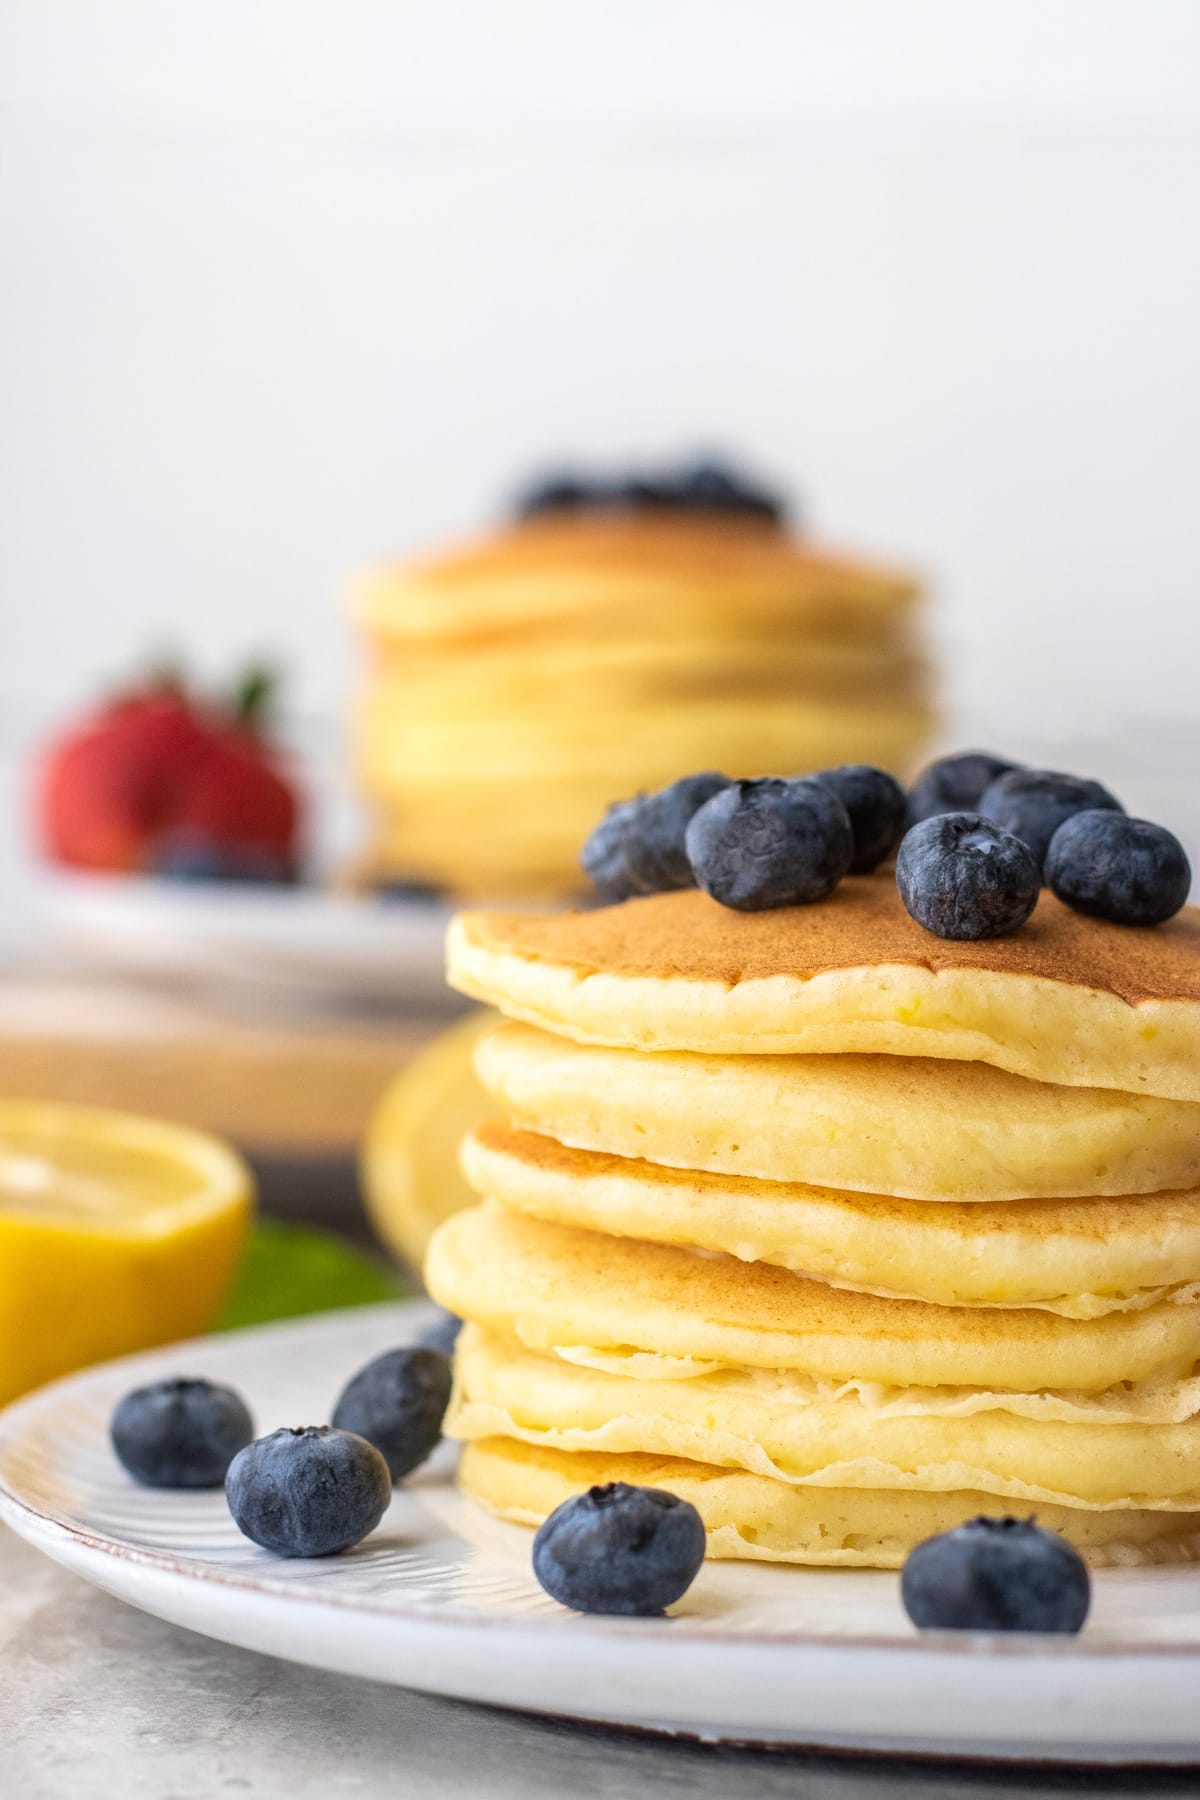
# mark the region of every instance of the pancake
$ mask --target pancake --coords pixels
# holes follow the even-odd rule
[[[606,800],[666,782],[695,768],[698,759],[736,775],[776,769],[789,773],[859,757],[904,770],[931,729],[932,716],[924,700],[910,694],[837,696],[731,692],[724,683],[707,694],[674,697],[669,704],[639,706],[633,696],[601,707],[583,704],[578,697],[554,710],[523,708],[494,714],[478,709],[457,716],[397,703],[390,689],[365,688],[358,712],[356,765],[367,792],[402,792],[405,781],[441,786],[502,780],[537,783],[548,768],[557,779],[604,780]]]
[[[989,1393],[1062,1390],[1096,1394],[1122,1383],[1177,1383],[1190,1378],[1200,1357],[1200,1301],[1195,1296],[1082,1322],[1036,1311],[953,1308],[851,1292],[780,1269],[549,1224],[492,1203],[452,1217],[439,1228],[430,1245],[425,1272],[428,1289],[443,1306],[498,1333],[507,1333],[534,1349],[621,1358],[609,1366],[628,1367],[630,1353],[675,1359],[681,1390],[697,1367],[727,1365],[797,1371],[843,1384],[849,1380],[897,1388],[974,1387]],[[1163,1417],[1178,1411],[1177,1397],[1163,1393],[1150,1402]],[[1137,1416],[1137,1395],[1124,1406],[1127,1416]]]
[[[773,768],[795,772],[866,758],[904,775],[914,766],[930,734],[932,677],[912,617],[918,589],[910,575],[818,551],[773,523],[704,513],[632,508],[573,512],[524,520],[449,554],[372,571],[359,585],[354,610],[368,659],[354,714],[354,768],[374,821],[365,863],[375,881],[416,878],[462,896],[562,897],[579,891],[578,847],[614,797],[664,785],[706,763],[745,777]]]
[[[761,523],[711,515],[632,510],[621,514],[570,513],[519,521],[452,552],[414,563],[383,565],[360,578],[354,598],[355,622],[368,637],[419,642],[473,640],[495,634],[569,625],[623,634],[650,617],[661,631],[668,621],[716,620],[735,637],[741,623],[754,619],[787,627],[802,619],[814,628],[853,636],[887,624],[912,606],[918,585],[908,573],[867,566],[853,559],[815,550],[808,541]]]
[[[475,1061],[483,1086],[511,1122],[574,1146],[686,1168],[932,1201],[975,1201],[1148,1193],[1200,1184],[1200,1109],[1195,1104],[1103,1089],[1057,1086],[1025,1080],[986,1064],[873,1055],[723,1056],[623,1050],[574,1043],[523,1024],[504,1024],[482,1039]]]
[[[782,634],[777,626],[760,628],[730,619],[680,632],[643,617],[624,636],[601,630],[498,636],[473,643],[468,657],[459,644],[420,644],[385,639],[373,647],[370,676],[373,685],[393,687],[397,701],[415,692],[422,704],[457,711],[471,703],[489,712],[513,705],[544,705],[558,698],[566,706],[581,687],[590,696],[611,692],[623,698],[700,688],[706,692],[720,681],[770,683],[782,667],[817,684],[876,692],[892,684],[923,684],[932,673],[907,625],[860,636],[795,629]]]
[[[1200,1102],[1200,909],[1191,907],[1155,930],[1134,930],[1077,914],[1044,891],[1029,923],[1011,936],[983,942],[953,942],[928,935],[907,915],[887,871],[845,881],[832,897],[816,905],[746,915],[722,907],[698,891],[657,895],[594,911],[535,919],[507,913],[470,913],[453,923],[448,942],[448,978],[453,986],[516,1017],[582,1042],[629,1049],[717,1054],[868,1053],[982,1062],[1032,1080]]]
[[[618,1481],[664,1488],[695,1504],[707,1528],[709,1558],[789,1562],[823,1566],[899,1568],[915,1544],[980,1514],[1002,1511],[991,1497],[976,1492],[934,1493],[912,1490],[846,1490],[797,1487],[757,1475],[658,1456],[561,1452],[500,1437],[467,1444],[461,1458],[459,1480],[464,1491],[496,1516],[533,1527],[540,1524],[560,1503],[589,1487]],[[1131,1566],[1191,1560],[1197,1553],[1200,1516],[1149,1511],[1087,1511],[1044,1505],[1038,1507],[1038,1523],[1067,1537],[1093,1566]]]
[[[1027,1418],[1009,1410],[983,1409],[961,1415],[912,1407],[899,1415],[867,1404],[852,1390],[798,1404],[797,1385],[787,1373],[729,1368],[683,1380],[632,1379],[527,1350],[515,1340],[469,1325],[462,1331],[455,1357],[455,1389],[446,1423],[447,1435],[464,1439],[507,1437],[566,1451],[652,1454],[732,1468],[801,1486],[982,1492],[1009,1501],[1096,1509],[1189,1511],[1200,1509],[1200,1416],[1169,1424],[1081,1418]]]
[[[1038,1307],[1075,1319],[1152,1304],[1178,1285],[1200,1281],[1200,1191],[1144,1195],[1133,1206],[1123,1199],[1008,1201],[995,1206],[897,1201],[889,1197],[669,1169],[644,1161],[570,1149],[554,1140],[491,1120],[468,1135],[462,1146],[463,1169],[473,1191],[549,1221],[651,1242],[698,1248],[813,1275],[837,1286],[951,1306]]]

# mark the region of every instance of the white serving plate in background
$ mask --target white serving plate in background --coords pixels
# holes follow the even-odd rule
[[[58,946],[102,972],[163,979],[180,983],[270,990],[274,995],[350,1004],[437,1005],[451,1001],[443,977],[443,940],[452,909],[433,897],[341,895],[317,887],[253,886],[55,873],[40,881],[36,909]]]

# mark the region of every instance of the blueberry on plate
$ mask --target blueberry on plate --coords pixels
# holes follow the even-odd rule
[[[366,1439],[384,1456],[393,1481],[400,1481],[425,1461],[439,1442],[452,1384],[450,1359],[443,1350],[415,1344],[387,1352],[373,1359],[350,1380],[338,1400],[332,1416],[333,1426]]]
[[[998,937],[1016,931],[1033,912],[1040,890],[1039,871],[1025,843],[971,812],[936,814],[913,826],[902,839],[896,861],[896,884],[907,911],[924,929],[941,938],[973,941]]]
[[[462,1319],[448,1310],[438,1306],[436,1317],[419,1335],[416,1341],[420,1345],[440,1352],[448,1357],[453,1354],[463,1323]]]
[[[692,887],[695,882],[685,846],[686,826],[700,806],[730,784],[728,776],[710,771],[684,777],[654,793],[642,794],[611,806],[586,841],[579,861],[601,898],[613,902],[637,895]]]
[[[385,1458],[372,1444],[351,1432],[325,1427],[283,1428],[244,1447],[233,1460],[224,1483],[229,1509],[239,1529],[253,1541],[279,1555],[295,1557],[316,1557],[338,1553],[360,1542],[379,1524],[391,1500],[392,1481]]]
[[[686,829],[686,848],[696,882],[722,905],[739,910],[752,911],[809,903],[826,897],[848,871],[853,853],[853,836],[848,812],[835,791],[814,777],[792,779],[766,778],[733,782],[699,808]]]
[[[900,1580],[904,1608],[918,1629],[1076,1633],[1081,1629],[1090,1608],[1090,1583],[1087,1568],[1077,1551],[1060,1535],[1037,1526],[1033,1519],[978,1517],[918,1544],[907,1557]]]
[[[220,1487],[233,1458],[253,1438],[253,1421],[244,1403],[234,1390],[201,1378],[170,1378],[136,1389],[119,1401],[109,1427],[114,1451],[125,1469],[141,1484],[156,1488],[197,1489]]]
[[[904,789],[890,774],[874,766],[852,764],[818,772],[815,777],[839,796],[849,815],[853,838],[853,852],[849,872],[854,874],[869,873],[894,850],[904,831],[907,819],[908,799]]]
[[[1185,903],[1191,886],[1191,866],[1182,845],[1172,833],[1156,824],[1109,810],[1085,810],[1074,814],[1056,830],[1046,855],[1045,878],[1055,895],[1067,904],[1086,913],[1123,925],[1154,926],[1174,916]]]
[[[984,751],[969,751],[940,758],[921,771],[912,785],[908,799],[910,823],[916,823],[939,813],[976,810],[984,792],[998,777],[1020,767],[1013,762]]]
[[[561,1503],[536,1532],[533,1549],[533,1571],[544,1589],[563,1605],[585,1613],[625,1615],[656,1615],[681,1597],[693,1581],[704,1559],[706,1540],[704,1525],[695,1507],[667,1491],[617,1482],[592,1488]]]
[[[1124,812],[1120,802],[1098,782],[1053,771],[1017,769],[998,777],[986,790],[977,808],[982,817],[1026,843],[1041,874],[1051,839],[1061,824],[1078,811],[1101,809]]]

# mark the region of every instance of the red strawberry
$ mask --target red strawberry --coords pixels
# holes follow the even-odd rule
[[[294,873],[298,827],[298,799],[256,721],[266,689],[260,679],[246,686],[239,711],[226,711],[192,702],[180,690],[159,685],[110,704],[50,746],[38,774],[37,815],[44,847],[53,860],[81,868],[110,872],[169,871],[184,849],[190,862],[175,872],[284,878]]]

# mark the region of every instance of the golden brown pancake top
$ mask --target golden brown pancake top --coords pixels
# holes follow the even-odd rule
[[[1063,905],[1044,889],[1030,922],[1009,937],[973,942],[943,940],[926,932],[905,912],[890,869],[875,876],[848,878],[827,901],[748,914],[725,908],[697,890],[647,896],[609,907],[545,917],[491,912],[467,915],[468,938],[482,949],[569,968],[581,976],[597,973],[719,982],[730,987],[742,981],[782,976],[803,980],[828,971],[902,964],[932,971],[975,970],[1065,983],[1112,994],[1132,1005],[1148,1000],[1200,1002],[1200,908],[1189,906],[1166,925],[1152,928],[1123,927],[1088,917]]]

